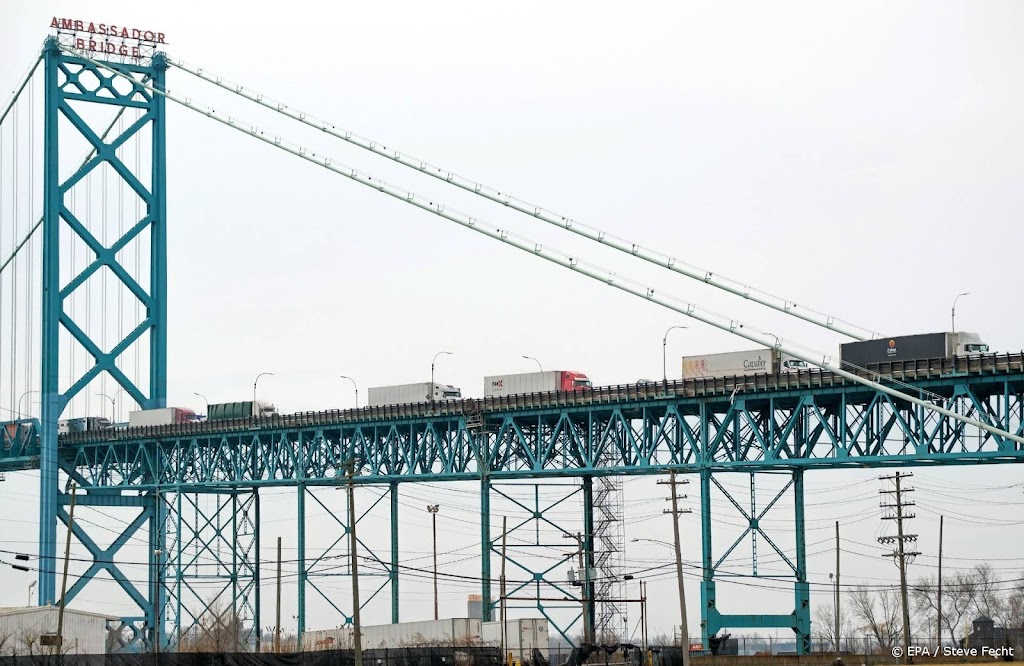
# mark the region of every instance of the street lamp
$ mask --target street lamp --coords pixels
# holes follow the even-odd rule
[[[540,361],[533,357],[523,355],[522,358],[536,362],[540,371],[543,372],[543,368],[540,362]]]
[[[32,580],[28,587],[28,601],[27,606],[32,606],[32,594],[33,590],[37,583],[37,580]]]
[[[34,393],[38,393],[41,391],[35,390],[30,390],[22,394],[19,398],[17,408],[18,412],[17,415],[17,419],[20,420],[21,418],[21,410],[20,408],[22,399],[27,395]],[[31,402],[30,405],[31,408]]]
[[[274,376],[275,373],[271,372],[263,372],[258,375],[254,381],[253,396],[253,415],[257,415],[258,411],[255,404],[256,402],[256,395],[257,385],[259,378],[266,375],[270,376]]]
[[[205,411],[207,419],[209,419],[209,403],[208,398],[204,395],[195,391],[193,395],[203,398],[204,402],[206,406]]]
[[[667,345],[667,340],[668,334],[671,330],[676,329],[687,329],[687,326],[675,325],[677,326],[672,326],[667,330],[663,339],[663,381],[667,383],[666,349]]]
[[[434,619],[438,621],[438,608],[437,557],[436,519],[436,516],[439,510],[439,505],[427,505],[427,509],[432,518],[433,540],[433,575],[434,597]]]
[[[111,424],[116,423],[117,420],[116,415],[116,402],[115,398],[109,396],[103,393],[99,393],[97,396],[106,398],[110,400],[112,404],[112,413]]]
[[[350,381],[353,385],[355,392],[355,405],[357,409],[359,407],[358,392],[358,388],[356,384],[355,380],[350,377],[344,375],[340,375],[339,378],[346,379]]]
[[[435,392],[434,380],[436,359],[441,355],[453,355],[453,353],[448,351],[441,351],[433,356],[431,367],[431,382],[429,392],[427,398],[433,403],[433,399]]]
[[[955,322],[955,312],[957,300],[961,297],[970,295],[970,292],[965,292],[959,294],[955,297],[951,311],[951,317],[952,333],[956,333]]]

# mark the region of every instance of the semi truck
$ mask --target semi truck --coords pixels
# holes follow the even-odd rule
[[[840,355],[842,361],[859,367],[886,362],[918,359],[976,355],[989,352],[989,348],[976,333],[962,332],[944,332],[938,333],[910,335],[841,344]]]
[[[133,411],[129,413],[128,425],[130,428],[139,427],[171,425],[189,423],[198,420],[195,412],[187,408],[173,407]]]
[[[694,379],[733,376],[745,376],[757,374],[776,374],[794,372],[810,368],[806,362],[776,350],[766,348],[750,351],[730,352],[682,358],[682,379]]]
[[[58,434],[67,434],[77,432],[84,432],[108,429],[112,427],[111,421],[104,417],[81,417],[77,418],[66,419],[58,421]]]
[[[376,387],[370,387],[368,391],[368,406],[380,406],[435,401],[458,400],[462,397],[460,388],[450,385],[433,382],[422,382],[411,384]]]
[[[263,401],[244,401],[239,402],[212,404],[208,405],[208,414],[207,419],[211,421],[238,418],[247,418],[271,416],[278,414],[277,409],[273,404]]]
[[[493,397],[531,393],[557,391],[582,391],[591,387],[591,380],[582,372],[566,370],[547,371],[489,376],[484,378],[484,397]]]
[[[533,660],[535,649],[543,659],[542,663],[546,663],[550,659],[549,638],[549,621],[545,618],[524,618],[520,619],[506,620],[504,627],[500,621],[482,622],[482,638],[484,643],[496,646],[505,645],[507,653],[512,653],[513,658],[521,664],[530,664],[534,666],[540,666]]]

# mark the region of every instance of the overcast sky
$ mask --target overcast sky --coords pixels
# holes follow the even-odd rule
[[[1024,141],[1020,86],[1024,6],[1011,2],[667,3],[520,2],[507,4],[386,2],[330,5],[295,0],[267,11],[243,3],[9,2],[0,9],[0,87],[7,96],[38,52],[53,15],[156,29],[166,34],[170,55],[323,119],[585,223],[887,335],[949,330],[952,299],[961,292],[956,328],[979,332],[995,351],[1020,350],[1024,317],[1014,305],[1019,279]],[[364,403],[367,387],[429,380],[431,358],[440,350],[436,378],[479,397],[485,374],[531,371],[534,356],[548,369],[580,369],[601,385],[661,377],[662,337],[672,324],[690,325],[668,338],[668,374],[678,376],[680,356],[751,348],[746,342],[519,252],[283,153],[180,107],[168,104],[169,404],[203,410],[201,392],[212,402],[248,399],[260,371],[259,395],[287,412],[353,406],[353,388],[338,375],[355,377]],[[303,128],[173,69],[167,75],[170,90],[464,211],[826,353],[835,353],[842,338],[621,256]],[[986,467],[916,473],[922,556],[912,577],[933,572],[938,514],[948,514],[946,551],[957,567],[983,557],[1008,579],[1021,576],[1021,469]],[[848,523],[844,581],[896,582],[896,568],[879,557],[878,474],[813,472],[807,476],[811,589],[827,597],[833,521]],[[403,489],[402,556],[429,567],[426,503],[441,502],[442,570],[478,572],[474,485],[432,485]],[[36,476],[23,472],[0,484],[0,543],[35,552]],[[627,537],[665,539],[672,531],[652,479],[625,483]],[[278,534],[295,554],[294,490],[265,493],[263,557],[269,563]],[[792,593],[721,583],[722,612],[791,612]],[[403,582],[403,619],[427,619],[432,611],[428,581]],[[678,611],[671,585],[653,585],[652,631],[669,631]],[[442,615],[462,617],[473,582],[442,585]],[[0,606],[23,603],[28,576],[0,569]],[[110,583],[95,583],[76,604],[121,613]],[[638,554],[630,543],[628,568],[667,565],[671,552],[656,546]],[[720,556],[740,520],[719,497],[715,507],[725,518],[714,546]],[[685,516],[686,558],[699,562],[699,519]],[[106,413],[97,388],[75,406],[78,415]],[[384,594],[364,614],[364,622],[386,622],[390,614]],[[311,601],[310,628],[337,623],[321,603]],[[265,567],[264,625],[272,624],[271,566]],[[698,627],[698,586],[688,585],[691,627]],[[792,542],[784,503],[778,543]],[[734,567],[750,566],[750,544],[738,549]],[[366,536],[386,550],[387,535],[370,526]],[[729,476],[729,487],[744,489],[747,477]],[[287,585],[285,607],[294,609],[294,585]]]

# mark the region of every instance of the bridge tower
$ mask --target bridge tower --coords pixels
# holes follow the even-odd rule
[[[97,572],[106,570],[139,607],[139,614],[125,618],[127,625],[143,622],[151,634],[165,601],[160,561],[166,552],[165,527],[168,515],[159,491],[137,496],[97,490],[76,469],[76,464],[58,449],[58,422],[69,403],[104,373],[141,409],[165,407],[167,372],[166,297],[167,276],[166,239],[165,100],[136,84],[143,81],[163,90],[167,63],[162,53],[110,64],[125,74],[121,77],[60,48],[68,35],[47,37],[43,51],[45,86],[42,282],[39,563],[38,604],[45,605],[60,601],[56,584],[58,519],[67,526],[71,481],[78,485],[77,507],[133,507],[140,512],[109,548],[101,548],[77,521],[73,531],[95,560],[86,573],[67,590],[66,602],[70,602]],[[139,304],[140,320],[111,348],[66,306],[74,295],[103,273],[117,281]],[[105,216],[83,208],[81,196],[75,206],[75,189],[88,188],[88,176],[102,171],[105,179],[116,177],[139,202],[140,215],[110,240],[111,226]],[[144,525],[149,526],[149,589],[141,591],[113,565],[115,554]],[[142,378],[129,376],[121,362],[137,345],[148,367]],[[92,361],[61,376],[69,350],[77,344]],[[131,244],[141,244],[136,253],[146,258],[144,269],[127,264],[120,254]],[[67,260],[71,246],[84,247],[89,258],[84,270]],[[83,163],[75,153],[84,142],[88,152]],[[127,146],[140,146],[133,160],[126,155]],[[62,488],[60,473],[65,473],[68,483]]]

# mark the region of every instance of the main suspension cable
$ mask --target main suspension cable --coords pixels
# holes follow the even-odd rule
[[[175,67],[267,108],[356,146],[502,205],[573,233],[730,293],[858,340],[867,340],[881,336],[876,332],[804,306],[799,306],[794,302],[687,263],[530,203],[396,150],[388,148],[380,142],[362,137],[305,113],[293,110],[286,105],[249,90],[242,86],[225,83],[222,77],[217,77],[204,73],[202,68],[193,68],[183,61],[168,60]]]
[[[557,251],[544,248],[542,244],[524,239],[475,217],[469,216],[441,204],[427,200],[411,192],[366,175],[352,168],[338,166],[328,157],[320,157],[304,148],[287,145],[278,137],[268,137],[255,126],[243,127],[232,117],[222,118],[212,109],[202,109],[164,90],[136,81],[136,84],[220,123],[340,175],[477,232],[633,295],[766,347],[775,349],[877,391],[908,402],[985,431],[999,438],[1012,440],[1024,446],[1024,437],[952,411],[917,397],[899,391],[846,370],[834,363],[831,355],[814,356],[803,349],[784,344],[779,336],[750,327],[736,319],[715,313],[671,295],[660,296],[653,288],[581,261],[577,258]],[[119,75],[126,76],[111,64],[96,61],[69,47],[61,46],[65,50],[90,63]]]

